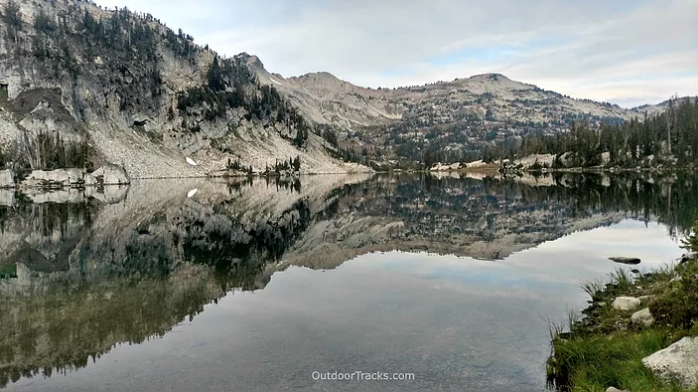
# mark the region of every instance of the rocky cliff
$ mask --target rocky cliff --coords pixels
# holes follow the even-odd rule
[[[239,58],[222,58],[210,49],[195,44],[191,36],[168,28],[152,15],[134,13],[125,9],[107,10],[85,1],[0,0],[2,23],[0,28],[0,165],[10,162],[34,169],[47,169],[52,165],[69,166],[71,162],[97,167],[106,162],[122,165],[133,178],[198,176],[226,168],[229,162],[241,162],[257,171],[297,156],[301,159],[301,172],[328,173],[366,170],[358,165],[346,164],[329,156],[334,148],[317,135],[313,124],[273,88],[258,83],[257,78]],[[58,147],[51,149],[45,147],[49,142]]]

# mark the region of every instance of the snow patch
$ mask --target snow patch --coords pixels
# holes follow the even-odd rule
[[[186,161],[189,165],[196,166],[197,166],[197,164],[194,160],[189,157],[186,157]]]
[[[195,189],[190,190],[187,195],[187,198],[190,198],[194,196],[198,191],[199,190],[195,188]]]
[[[280,85],[281,85],[283,84],[277,81],[273,78],[270,77],[269,79],[274,83]]]

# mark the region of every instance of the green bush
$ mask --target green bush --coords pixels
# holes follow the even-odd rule
[[[694,260],[679,266],[677,269],[680,273],[680,279],[671,283],[671,290],[665,295],[660,297],[649,306],[651,312],[655,317],[657,323],[687,331],[692,329],[698,322],[698,262]]]

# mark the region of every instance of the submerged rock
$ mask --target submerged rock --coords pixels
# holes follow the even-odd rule
[[[638,258],[618,257],[612,257],[608,259],[617,263],[625,264],[630,265],[636,265],[641,263],[641,260]]]
[[[14,188],[15,186],[14,178],[14,174],[12,170],[8,169],[6,170],[0,170],[0,189],[5,188]]]
[[[654,375],[668,383],[676,382],[685,389],[692,390],[698,386],[698,337],[685,337],[679,341],[643,359],[642,362],[644,366],[651,370]]]
[[[634,313],[631,317],[631,323],[636,325],[649,326],[653,325],[655,320],[650,311],[648,307]]]
[[[613,308],[619,310],[623,311],[627,311],[632,310],[640,306],[641,302],[638,298],[630,297],[619,297],[614,300],[612,304]]]

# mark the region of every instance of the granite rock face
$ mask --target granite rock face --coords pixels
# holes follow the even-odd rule
[[[698,337],[686,337],[671,345],[647,357],[642,360],[643,365],[652,371],[656,376],[669,383],[676,382],[685,389],[690,390],[698,386]]]

